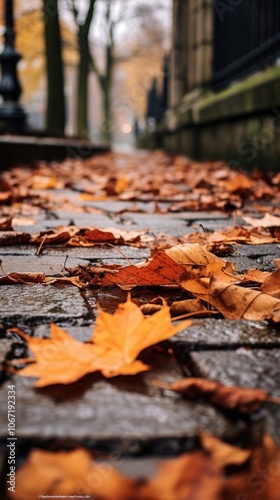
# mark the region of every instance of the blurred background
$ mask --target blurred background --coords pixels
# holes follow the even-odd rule
[[[240,164],[250,167],[257,165],[278,170],[280,162],[280,0],[28,0],[0,0],[1,26],[3,37],[2,42],[0,94],[6,99],[3,90],[5,71],[9,72],[7,60],[11,51],[11,32],[4,15],[5,7],[14,5],[16,48],[22,56],[17,65],[22,91],[20,101],[27,115],[28,131],[55,137],[71,136],[89,140],[94,144],[109,144],[119,147],[163,148],[172,153],[182,153],[197,159],[224,159],[234,168]]]
[[[90,0],[14,0],[14,11],[16,38],[16,47],[22,56],[18,66],[19,79],[22,86],[21,102],[28,116],[28,124],[31,129],[43,131],[47,129],[49,134],[77,136],[98,143],[102,141],[133,144],[135,138],[146,126],[148,93],[158,79],[159,91],[162,84],[165,56],[170,52],[172,17],[171,0],[98,0],[94,1]],[[0,0],[1,22],[1,34],[5,33],[5,21],[4,17],[5,1]],[[61,51],[61,62],[58,56]]]

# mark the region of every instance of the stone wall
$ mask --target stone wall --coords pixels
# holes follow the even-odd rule
[[[163,123],[147,141],[147,137],[142,139],[142,146],[146,141],[147,147],[162,147],[171,153],[178,152],[197,159],[225,159],[234,167],[241,164],[249,168],[256,166],[264,167],[270,170],[280,170],[280,68],[276,67],[249,78],[224,91],[217,93],[191,93],[184,98],[181,103],[169,111]]]
[[[174,0],[173,13],[174,18],[173,39],[171,55],[171,75],[170,108],[164,120],[154,133],[142,136],[139,143],[140,147],[156,148],[161,147],[172,153],[177,152],[198,159],[225,159],[234,167],[241,164],[249,168],[258,166],[272,170],[280,170],[280,67],[269,68],[233,85],[225,90],[213,93],[210,89],[213,73],[214,8],[212,0]]]

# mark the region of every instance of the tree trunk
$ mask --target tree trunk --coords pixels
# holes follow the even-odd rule
[[[43,4],[44,8],[45,43],[46,51],[46,66],[47,88],[47,99],[46,122],[47,131],[55,135],[64,135],[65,123],[65,106],[64,83],[62,52],[62,46],[59,22],[58,4],[58,0],[53,0],[50,6],[49,0],[44,0]]]
[[[102,83],[103,99],[103,112],[104,116],[103,129],[103,138],[105,142],[110,144],[112,139],[112,124],[111,101],[111,95],[112,77],[113,65],[112,50],[112,46],[108,45],[106,49],[106,73]]]
[[[80,24],[78,36],[79,46],[79,55],[78,78],[77,108],[77,132],[79,136],[84,137],[88,132],[88,87],[89,65],[90,60],[89,55],[88,35],[84,26]]]

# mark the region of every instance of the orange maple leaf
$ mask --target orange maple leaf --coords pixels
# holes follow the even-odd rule
[[[146,319],[140,309],[129,299],[119,306],[113,315],[105,312],[100,309],[92,339],[90,343],[82,343],[74,339],[65,331],[54,324],[51,325],[51,337],[47,339],[41,339],[33,338],[21,333],[35,357],[19,361],[31,363],[20,371],[20,375],[39,378],[36,386],[41,387],[53,384],[68,384],[74,382],[89,373],[100,371],[106,377],[111,377],[119,375],[132,375],[151,368],[136,359],[141,351],[159,342],[166,340],[191,324],[190,319],[176,326],[172,324],[170,316],[170,308],[165,304],[159,312]],[[12,363],[19,363],[18,359]]]

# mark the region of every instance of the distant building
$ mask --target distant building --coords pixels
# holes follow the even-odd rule
[[[173,0],[173,35],[170,62],[170,78],[169,109],[159,127],[141,142],[157,147],[163,147],[172,152],[181,152],[193,157],[211,159],[227,159],[234,168],[240,163],[247,166],[264,165],[268,168],[280,169],[280,2],[276,0]]]

